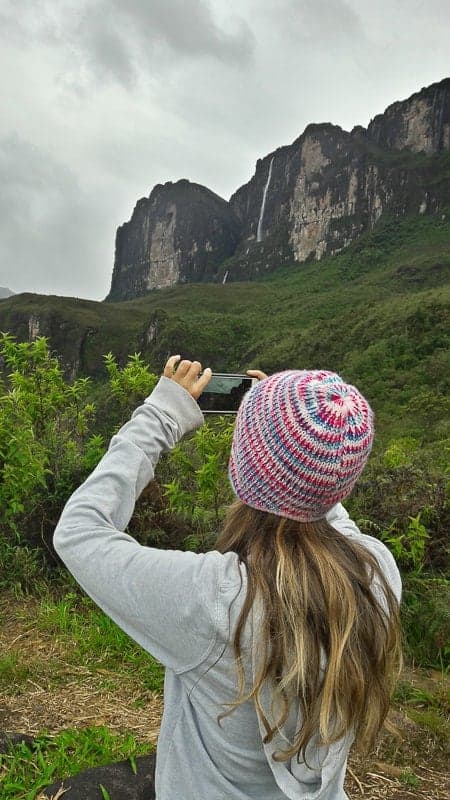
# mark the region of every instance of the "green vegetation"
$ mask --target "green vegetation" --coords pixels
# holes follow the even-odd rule
[[[58,361],[50,355],[45,338],[21,344],[4,334],[0,348],[10,373],[4,383],[0,409],[0,451],[2,463],[0,522],[0,551],[5,569],[0,578],[0,587],[36,592],[49,574],[50,566],[57,583],[63,587],[67,580],[64,570],[57,569],[51,542],[52,532],[66,499],[90,472],[104,452],[105,442],[158,379],[137,354],[121,369],[111,354],[105,356],[108,373],[107,414],[101,394],[98,409],[87,400],[90,389],[89,378],[80,379],[70,384],[65,382]],[[417,438],[391,439],[386,449],[376,453],[347,505],[362,531],[379,537],[388,544],[404,573],[404,624],[408,654],[420,665],[446,666],[450,663],[448,598],[449,586],[444,574],[448,561],[449,496],[442,471]],[[226,475],[233,423],[221,418],[205,425],[163,458],[158,468],[153,493],[143,495],[128,530],[145,544],[196,549],[212,548],[232,495]],[[121,658],[127,651],[123,635],[100,613],[91,638],[78,611],[75,594],[66,596],[60,604],[47,606],[46,620],[65,621],[86,659],[93,650],[101,663],[101,647],[106,648],[109,659],[114,648]],[[103,420],[102,434],[96,433],[98,416]],[[41,608],[37,622],[43,619]]]
[[[78,664],[82,664],[94,672],[105,669],[126,671],[128,675],[139,672],[143,688],[151,690],[162,690],[163,672],[161,665],[134,642],[108,617],[96,607],[89,598],[73,591],[69,591],[57,600],[50,597],[42,599],[36,615],[36,629],[53,634],[64,645],[71,648],[73,657]]]
[[[113,735],[104,725],[76,730],[67,730],[55,736],[44,733],[35,738],[35,747],[31,748],[24,743],[14,746],[8,754],[0,754],[0,771],[5,773],[2,778],[2,796],[11,800],[35,800],[40,789],[53,782],[93,766],[100,766],[129,758],[131,766],[135,768],[135,756],[146,755],[152,748],[137,742],[132,734]]]
[[[448,362],[450,286],[450,214],[447,209],[442,215],[381,219],[374,229],[337,256],[283,268],[261,281],[225,284],[189,284],[151,292],[143,298],[122,303],[104,304],[74,299],[21,295],[0,302],[0,330],[17,330],[19,335],[28,338],[28,321],[31,315],[39,318],[41,330],[51,332],[51,347],[82,374],[107,379],[103,354],[112,351],[122,367],[131,352],[139,351],[154,373],[158,374],[169,352],[181,352],[184,357],[197,358],[217,372],[259,367],[267,372],[294,367],[334,369],[361,388],[371,402],[377,415],[379,441],[408,436],[419,438],[421,446],[447,440],[449,432],[445,411],[448,407],[449,377]]]

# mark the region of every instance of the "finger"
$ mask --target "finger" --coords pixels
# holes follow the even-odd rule
[[[268,377],[267,374],[260,370],[247,370],[247,374],[251,376],[252,377],[256,377],[258,380],[262,380]]]
[[[188,373],[192,362],[188,360],[184,360],[179,363],[179,364],[177,368],[176,373],[177,378],[184,378]]]
[[[182,357],[179,355],[174,355],[170,357],[169,358],[166,363],[163,374],[167,377],[172,377],[177,362]]]
[[[193,396],[198,399],[211,379],[212,375],[212,371],[210,368],[206,368],[201,375],[196,383],[194,388],[192,391]]]
[[[190,379],[191,380],[196,380],[200,375],[202,371],[202,367],[200,362],[198,361],[193,361],[190,367],[186,377]]]

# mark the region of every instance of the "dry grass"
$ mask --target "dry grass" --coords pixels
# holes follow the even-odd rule
[[[35,600],[27,599],[20,602],[21,608],[20,618],[15,614],[5,613],[5,604],[1,603],[0,651],[3,656],[19,652],[21,661],[27,665],[31,674],[26,676],[22,684],[0,692],[0,730],[23,732],[32,736],[44,730],[54,733],[67,729],[93,725],[107,725],[114,733],[132,731],[138,741],[155,742],[158,736],[163,704],[161,695],[138,686],[136,680],[121,672],[105,669],[91,669],[71,663],[67,660],[67,643],[48,633],[35,631],[32,623],[34,611],[37,605]]]
[[[49,689],[30,680],[25,691],[18,696],[8,697],[4,694],[0,695],[0,730],[24,732],[30,735],[35,735],[44,730],[55,733],[71,728],[78,728],[86,726],[105,725],[114,733],[132,731],[138,741],[155,743],[158,735],[163,705],[161,694],[149,692],[145,698],[142,692],[131,685],[122,685],[120,692],[98,689],[98,677],[80,669],[76,673],[72,672],[71,679],[62,687],[55,689]]]
[[[36,600],[20,600],[20,613],[7,613],[8,603],[0,601],[0,650],[2,656],[20,651],[21,661],[31,666],[22,683],[0,692],[0,730],[34,735],[45,730],[53,734],[66,729],[105,724],[114,733],[132,732],[138,741],[156,743],[164,704],[161,694],[143,689],[137,677],[110,669],[92,670],[82,665],[76,666],[67,660],[67,645],[49,633],[34,630],[32,621]],[[363,798],[367,800],[447,800],[450,796],[450,782],[446,766],[449,757],[445,745],[429,729],[412,722],[403,708],[392,709],[391,718],[402,734],[400,739],[386,733],[380,736],[375,750],[366,759],[354,754],[350,757],[345,786],[350,799]],[[441,676],[416,671],[405,676],[412,683],[430,690]]]

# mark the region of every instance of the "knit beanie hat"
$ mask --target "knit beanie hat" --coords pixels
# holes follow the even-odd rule
[[[347,384],[335,373],[323,370],[291,370],[273,374],[252,387],[243,398],[237,414],[229,464],[229,478],[235,494],[249,506],[278,515],[302,521],[319,520],[338,502],[349,495],[366,462],[372,446],[374,431],[374,416],[369,404],[354,386]]]

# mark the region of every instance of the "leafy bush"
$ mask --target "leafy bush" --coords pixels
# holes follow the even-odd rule
[[[231,502],[233,495],[227,476],[227,468],[235,422],[221,417],[213,423],[206,423],[191,437],[179,443],[169,454],[166,461],[166,471],[171,475],[171,480],[163,484],[169,510],[179,515],[190,524],[191,533],[185,538],[185,549],[198,549],[212,543],[218,534],[227,505]]]
[[[42,591],[46,592],[46,583],[51,576],[41,548],[18,545],[16,541],[8,539],[8,533],[3,530],[0,534],[0,590],[7,589],[19,597],[23,593],[31,593],[38,594]]]
[[[91,382],[89,378],[80,378],[70,383],[66,381],[59,361],[50,353],[47,338],[41,337],[32,342],[17,343],[13,337],[5,333],[0,336],[0,357],[3,363],[4,376],[0,388],[0,548],[4,572],[0,577],[0,586],[7,582],[12,586],[28,588],[34,580],[45,576],[45,566],[39,553],[29,548],[43,547],[50,558],[56,560],[52,545],[52,535],[64,505],[68,498],[95,467],[105,451],[105,441],[128,416],[131,410],[151,391],[158,379],[136,353],[121,370],[111,354],[105,356],[109,376],[108,401],[113,412],[107,415],[105,435],[94,432],[96,407],[90,399]]]
[[[430,575],[423,576],[413,575],[408,575],[403,577],[402,622],[403,626],[405,650],[410,659],[417,665],[434,667],[438,669],[448,669],[450,665],[450,582],[442,576]]]
[[[450,508],[447,480],[435,466],[432,453],[424,451],[412,437],[392,440],[386,448],[371,458],[365,472],[346,503],[348,510],[363,532],[376,536],[387,543],[403,571],[412,572],[434,569],[445,570],[448,564],[448,531],[450,527]]]
[[[145,364],[139,353],[130,356],[127,363],[123,368],[119,367],[115,358],[111,352],[104,356],[105,364],[109,379],[108,390],[109,397],[114,400],[122,422],[151,392],[158,381],[158,376],[150,372],[149,365]]]
[[[0,356],[3,360],[6,374],[0,387],[0,522],[3,538],[15,538],[17,544],[40,543],[48,544],[49,533],[53,529],[62,505],[72,488],[100,455],[104,445],[97,437],[90,438],[89,426],[95,408],[88,400],[89,379],[81,378],[70,384],[65,381],[58,360],[50,355],[47,341],[44,337],[29,342],[18,344],[8,333],[0,336]]]
[[[112,354],[105,355],[108,383],[94,389],[87,377],[66,383],[58,361],[50,354],[46,338],[19,344],[8,333],[0,337],[0,351],[5,373],[0,389],[0,559],[3,569],[0,578],[0,588],[12,588],[16,591],[35,591],[50,575],[43,555],[52,553],[51,537],[66,500],[98,463],[112,434],[152,390],[158,379],[138,353],[133,355],[121,369]],[[361,529],[384,540],[393,553],[404,575],[403,615],[408,654],[419,664],[441,665],[448,662],[448,614],[445,610],[449,586],[441,576],[448,562],[447,542],[450,525],[449,497],[443,475],[436,466],[433,449],[425,449],[416,435],[393,438],[371,458],[367,470],[346,505]],[[221,527],[226,509],[234,497],[226,474],[235,419],[222,417],[206,423],[160,460],[155,479],[143,492],[128,529],[143,544],[199,550],[210,549]],[[417,415],[432,401],[421,396],[414,407]],[[438,416],[443,408],[440,398],[433,408]]]

